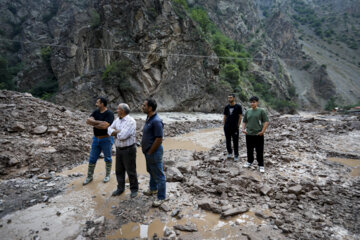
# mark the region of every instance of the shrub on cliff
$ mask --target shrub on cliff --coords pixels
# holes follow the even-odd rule
[[[107,66],[105,70],[102,75],[102,79],[103,81],[106,85],[110,85],[118,87],[120,90],[125,91],[133,90],[133,88],[129,80],[129,76],[130,77],[132,73],[131,66],[131,62],[127,60],[120,60],[114,62]]]

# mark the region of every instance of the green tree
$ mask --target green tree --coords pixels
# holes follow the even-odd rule
[[[336,100],[336,98],[335,97],[331,97],[328,101],[325,107],[325,110],[330,111],[331,111],[337,107]]]
[[[240,72],[237,66],[238,65],[232,64],[227,64],[224,66],[223,73],[223,77],[225,81],[229,82],[233,89],[234,89],[238,86],[240,78]]]

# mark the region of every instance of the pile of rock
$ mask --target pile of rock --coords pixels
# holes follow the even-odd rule
[[[190,194],[196,199],[199,208],[219,214],[224,218],[246,212],[250,209],[261,209],[254,214],[260,218],[265,220],[276,229],[280,229],[287,237],[299,239],[305,238],[316,239],[333,239],[339,227],[355,234],[360,234],[360,228],[357,223],[360,210],[360,179],[349,177],[349,168],[327,161],[327,150],[322,147],[329,143],[323,143],[321,137],[326,135],[327,139],[334,137],[332,128],[345,130],[344,134],[348,134],[356,129],[358,118],[346,117],[335,122],[322,120],[307,121],[301,118],[276,118],[271,119],[271,126],[266,137],[265,149],[265,156],[266,174],[260,174],[255,166],[249,169],[241,168],[246,159],[246,154],[242,154],[240,163],[226,159],[225,144],[221,143],[208,152],[198,152],[191,155],[185,151],[181,157],[173,151],[164,157],[167,180],[171,182],[182,182],[178,188]],[[244,139],[242,137],[240,143],[242,152],[246,151]],[[332,152],[337,150],[332,148]]]
[[[25,176],[30,177],[35,174],[46,172],[57,171],[66,166],[71,166],[87,160],[92,132],[90,127],[86,126],[85,121],[87,114],[79,111],[71,111],[65,108],[33,97],[27,93],[19,93],[8,91],[0,91],[0,113],[2,117],[0,120],[0,178],[7,178]]]

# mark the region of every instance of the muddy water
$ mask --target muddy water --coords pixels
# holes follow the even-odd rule
[[[190,223],[195,224],[198,230],[197,237],[208,239],[216,239],[225,238],[229,239],[229,236],[236,237],[236,234],[239,234],[237,226],[243,227],[249,225],[257,226],[264,223],[262,220],[255,216],[255,213],[250,211],[246,213],[234,217],[228,218],[225,220],[220,218],[220,215],[205,211],[190,209],[190,208],[183,211],[184,216],[180,221],[173,217],[170,221],[164,222],[158,219],[156,219],[148,225],[131,222],[122,226],[120,229],[107,236],[107,239],[116,239],[123,238],[127,239],[136,238],[151,238],[156,233],[158,237],[163,237],[163,232],[166,227],[171,228],[176,225],[184,225]]]
[[[360,175],[360,159],[356,159],[340,158],[331,157],[327,159],[334,162],[340,163],[346,166],[348,166],[352,168],[350,175],[354,177],[359,177]]]
[[[70,183],[65,194],[52,198],[48,204],[38,204],[29,208],[5,216],[0,222],[3,226],[0,232],[0,239],[31,239],[36,235],[42,239],[72,239],[79,235],[82,228],[84,227],[86,220],[93,219],[97,216],[105,216],[109,221],[115,217],[110,213],[113,206],[118,205],[118,202],[129,198],[129,190],[127,189],[124,194],[116,198],[111,197],[112,191],[116,189],[116,177],[114,176],[115,164],[113,164],[112,173],[110,182],[106,184],[102,182],[105,175],[105,165],[103,159],[99,159],[95,171],[93,182],[86,186],[81,186],[87,172],[87,164],[76,167],[71,170],[65,171],[61,174],[66,175],[73,173],[81,173],[85,176],[77,179]],[[178,149],[196,151],[201,151],[208,150],[224,136],[221,128],[201,130],[197,131],[173,138],[168,138],[164,140],[164,150]],[[138,226],[125,226],[121,231],[127,238],[131,238],[131,233],[140,236],[141,229],[143,233],[149,235],[153,232],[162,232],[158,230],[164,225],[159,221],[154,221],[150,227]],[[139,176],[139,186],[144,185],[146,170],[145,160],[140,148],[138,148],[137,155],[137,169]]]

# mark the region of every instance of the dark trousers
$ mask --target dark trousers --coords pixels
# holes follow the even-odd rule
[[[120,190],[124,190],[125,188],[125,171],[127,174],[129,179],[131,192],[135,192],[138,191],[138,184],[136,168],[136,148],[135,143],[133,146],[123,149],[117,147],[116,150],[116,176],[118,184],[118,189]]]
[[[239,156],[239,152],[238,148],[239,144],[239,130],[238,128],[234,129],[228,128],[224,128],[225,135],[226,139],[226,144],[227,152],[230,154],[232,154],[231,139],[232,137],[233,141],[234,149],[234,154],[235,156]]]
[[[256,149],[257,159],[259,167],[260,166],[264,166],[263,154],[264,150],[264,136],[250,135],[246,135],[246,141],[248,162],[253,164],[254,159],[254,155],[253,157],[254,152],[254,148]]]

